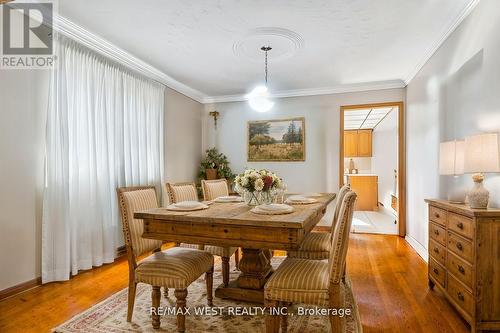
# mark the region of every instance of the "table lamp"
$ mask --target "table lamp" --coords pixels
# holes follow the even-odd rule
[[[453,175],[455,182],[453,188],[448,190],[448,201],[455,203],[462,203],[465,201],[466,191],[460,186],[456,184],[459,175],[464,175],[464,151],[465,141],[460,141],[454,140],[440,143],[440,150],[439,165],[440,175]]]
[[[484,177],[483,173],[500,172],[498,133],[490,133],[466,137],[465,142],[465,158],[464,171],[467,173],[473,173],[472,178],[475,184],[473,188],[468,192],[469,204],[472,209],[485,209],[488,207],[489,197],[489,191],[484,188],[483,183]]]

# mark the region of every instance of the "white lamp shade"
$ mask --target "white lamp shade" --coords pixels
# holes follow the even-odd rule
[[[453,141],[444,142],[440,143],[440,155],[439,166],[441,175],[459,175],[464,174],[464,153],[465,141],[458,141]]]
[[[477,173],[500,172],[500,166],[499,154],[498,133],[489,133],[487,134],[483,134],[466,137],[465,142],[465,166],[464,168],[466,173]]]
[[[268,90],[266,86],[259,86],[254,88],[251,93],[246,96],[252,109],[259,112],[266,112],[270,110],[274,106],[274,102],[269,100],[269,95]]]

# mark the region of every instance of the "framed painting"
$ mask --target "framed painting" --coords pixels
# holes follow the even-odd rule
[[[248,151],[247,161],[251,162],[260,161],[305,161],[305,117],[285,119],[278,120],[248,121],[247,151]]]

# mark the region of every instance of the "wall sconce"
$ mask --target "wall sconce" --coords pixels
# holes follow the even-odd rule
[[[209,115],[213,117],[214,121],[214,126],[216,130],[217,128],[217,122],[218,116],[221,114],[217,111],[211,111],[213,112],[209,112]]]

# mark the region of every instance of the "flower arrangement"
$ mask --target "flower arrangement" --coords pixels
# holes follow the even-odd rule
[[[282,179],[280,178],[274,173],[264,169],[260,170],[252,169],[247,169],[245,172],[235,177],[235,190],[242,195],[246,203],[250,205],[255,205],[263,203],[268,203],[272,202],[273,198],[276,194],[276,191],[282,187]]]

